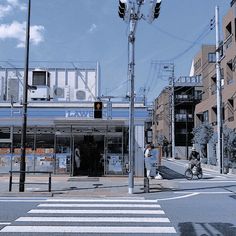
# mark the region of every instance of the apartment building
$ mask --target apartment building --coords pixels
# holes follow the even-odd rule
[[[201,80],[201,76],[184,76],[174,80],[174,95],[172,94],[172,90],[171,86],[164,88],[160,94],[155,100],[154,117],[153,128],[154,138],[153,142],[157,145],[159,138],[166,139],[169,145],[168,151],[170,156],[172,156],[171,152],[172,134],[172,112],[174,112],[174,122],[175,152],[174,156],[183,159],[187,159],[189,154],[189,150],[192,146],[192,130],[194,126],[194,112],[195,106],[201,99],[202,89]],[[172,105],[172,95],[174,99],[174,103]]]
[[[222,115],[224,125],[227,125],[227,127],[234,129],[236,128],[235,109],[236,99],[235,101],[236,93],[236,89],[235,85],[236,81],[235,67],[236,61],[236,2],[232,0],[231,7],[227,14],[223,19],[223,41],[221,45],[221,74],[222,96]],[[203,79],[203,89],[202,102],[197,105],[195,113],[196,115],[196,125],[197,125],[203,122],[208,122],[214,126],[218,125],[217,124],[217,117],[216,94],[216,89],[215,52],[216,48],[212,45],[203,45],[200,51],[194,59],[194,75],[201,75]]]
[[[235,131],[236,125],[236,115],[235,111],[236,101],[236,75],[235,71],[236,59],[236,0],[231,1],[230,8],[226,15],[224,16],[222,25],[223,29],[223,40],[220,47],[220,66],[221,86],[222,108],[222,117],[223,125]],[[216,55],[215,57],[216,47],[213,45],[203,45],[201,49],[194,59],[194,75],[201,75],[203,82],[203,88],[202,101],[196,106],[195,113],[195,127],[205,122],[211,124],[216,133],[217,127],[217,113],[216,74]],[[217,164],[215,149],[214,145],[209,143],[208,146],[207,152],[208,163],[213,164]],[[228,162],[226,156],[224,156],[224,162]]]

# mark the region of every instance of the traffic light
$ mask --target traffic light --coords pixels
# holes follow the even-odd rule
[[[103,103],[101,102],[94,102],[94,118],[102,118]]]
[[[147,19],[148,19],[148,22],[151,23],[156,19],[159,17],[161,4],[161,0],[150,0],[151,8],[150,7],[150,12]]]
[[[127,9],[127,1],[125,0],[119,0],[119,8],[118,13],[120,17],[120,18],[124,19],[125,18],[125,14]]]
[[[157,0],[156,3],[154,10],[154,19],[158,18],[158,17],[160,13],[161,0]]]

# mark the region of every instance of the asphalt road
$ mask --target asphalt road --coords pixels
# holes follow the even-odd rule
[[[185,179],[183,175],[185,168],[174,161],[164,161],[164,166],[160,170],[164,178],[162,182],[168,187],[162,189],[157,191],[150,189],[150,193],[133,195],[133,197],[127,197],[109,198],[103,197],[87,199],[88,198],[71,198],[64,196],[60,198],[0,198],[0,235],[43,235],[74,235],[80,233],[80,235],[140,235],[156,235],[205,236],[236,236],[236,177],[233,175],[220,175],[216,171],[204,170],[204,176],[202,180],[195,179],[191,181]],[[152,187],[155,180],[150,181]]]

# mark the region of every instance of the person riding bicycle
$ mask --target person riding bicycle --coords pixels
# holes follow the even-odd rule
[[[199,170],[201,169],[201,165],[199,152],[196,151],[195,147],[192,147],[192,150],[189,157],[191,171],[194,167],[195,166],[196,166],[198,171]]]

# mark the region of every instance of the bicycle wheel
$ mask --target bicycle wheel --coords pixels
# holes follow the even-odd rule
[[[185,176],[187,180],[192,180],[193,176],[193,173],[191,169],[187,169],[185,172]]]

